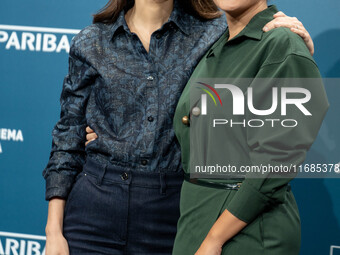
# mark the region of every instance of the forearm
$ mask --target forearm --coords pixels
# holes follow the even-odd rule
[[[56,197],[52,198],[49,202],[48,209],[48,217],[46,227],[45,229],[46,235],[49,235],[62,233],[63,225],[64,210],[66,201],[63,199]]]
[[[220,216],[214,224],[210,230],[206,238],[207,240],[211,240],[218,243],[221,246],[230,239],[242,230],[247,224],[247,223],[239,219],[232,214],[227,210],[225,210]]]

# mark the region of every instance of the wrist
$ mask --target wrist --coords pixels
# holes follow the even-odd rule
[[[206,239],[207,242],[212,243],[217,246],[222,247],[224,245],[225,241],[222,236],[218,234],[213,231],[210,231],[207,236]]]
[[[45,228],[45,230],[46,236],[57,235],[62,234],[62,229],[59,225],[55,224],[56,225],[47,224]]]
[[[45,229],[46,236],[55,236],[62,235],[62,231],[61,230],[57,230]]]

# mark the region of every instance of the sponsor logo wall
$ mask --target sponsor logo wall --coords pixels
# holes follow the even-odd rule
[[[12,25],[0,25],[0,42],[4,45],[6,50],[10,50],[12,49],[25,51],[26,50],[32,51],[53,52],[59,53],[62,51],[69,52],[70,43],[70,39],[67,34],[77,34],[80,30],[72,29],[50,28],[42,27],[16,26]]]
[[[50,153],[52,129],[59,117],[60,106],[59,101],[64,76],[67,74],[69,46],[73,36],[81,29],[91,23],[91,15],[106,4],[106,0],[65,1],[21,0],[16,1],[2,0],[0,6],[0,245],[0,254],[24,255],[29,254],[45,254],[45,229],[48,203],[44,200],[45,184],[42,174]],[[340,186],[339,179],[315,179],[294,179],[292,186],[300,209],[302,230],[302,255],[340,254]],[[340,78],[340,54],[338,50],[340,43],[340,2],[336,0],[302,0],[300,1],[271,1],[280,9],[289,15],[298,17],[308,29],[314,40],[316,52],[314,56],[324,77],[333,78]],[[337,164],[340,160],[340,138],[339,131],[340,119],[339,82],[329,83],[326,88],[331,106],[317,140],[311,149],[306,162],[312,164],[322,163],[327,164]]]

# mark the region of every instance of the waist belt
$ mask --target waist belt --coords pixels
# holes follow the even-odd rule
[[[184,173],[184,180],[189,182],[195,184],[208,187],[223,189],[233,190],[237,190],[241,187],[242,183],[243,182],[231,183],[222,183],[214,182],[207,180],[202,179],[190,178],[190,174],[186,173]],[[288,184],[286,184],[287,191],[289,191],[291,190],[291,186],[288,182]]]
[[[208,187],[223,189],[232,190],[238,190],[240,187],[242,183],[243,182],[231,183],[225,183],[215,182],[207,180],[200,179],[194,178],[190,178],[190,174],[186,173],[184,175],[184,180],[189,182],[195,184]]]

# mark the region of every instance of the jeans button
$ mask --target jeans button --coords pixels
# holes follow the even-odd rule
[[[148,161],[145,159],[144,158],[141,162],[141,164],[145,166],[146,164],[147,166]]]
[[[125,171],[122,175],[121,173],[121,179],[125,181],[126,180],[130,177],[128,175]]]

